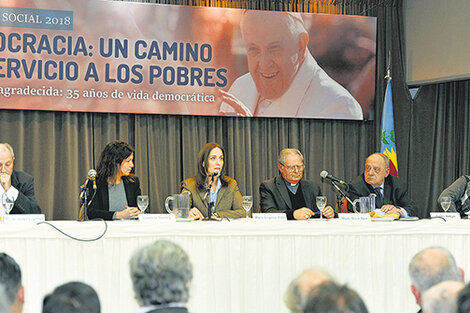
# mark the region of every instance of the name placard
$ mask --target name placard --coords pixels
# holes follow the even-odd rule
[[[442,218],[446,220],[460,220],[461,218],[460,213],[456,212],[430,212],[431,219],[432,218]]]
[[[138,217],[139,222],[175,222],[176,220],[174,215],[172,214],[140,214]]]
[[[273,221],[287,221],[287,217],[285,213],[253,213],[253,220]]]
[[[338,213],[338,216],[340,220],[355,221],[371,221],[371,218],[369,213]]]
[[[3,217],[3,222],[8,223],[34,223],[41,222],[45,221],[45,215],[43,214],[8,214]]]

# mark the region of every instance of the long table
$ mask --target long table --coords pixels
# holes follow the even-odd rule
[[[60,284],[73,280],[83,281],[93,286],[100,296],[103,313],[131,313],[138,307],[134,299],[128,268],[128,261],[135,250],[158,239],[169,239],[179,244],[187,251],[194,266],[194,274],[189,305],[191,313],[224,312],[242,313],[277,312],[288,312],[283,302],[284,293],[291,280],[306,268],[317,267],[327,270],[340,282],[346,283],[359,292],[371,312],[389,313],[418,311],[411,292],[407,267],[412,256],[421,249],[434,245],[444,246],[453,253],[459,265],[466,271],[470,262],[468,250],[470,237],[470,220],[446,222],[439,220],[379,222],[349,222],[337,220],[287,221],[265,221],[243,220],[200,222],[147,223],[135,221],[119,221],[107,222],[107,231],[101,239],[88,242],[72,240],[46,224],[0,224],[0,249],[14,257],[22,268],[26,297],[24,313],[40,313],[42,298]],[[53,221],[52,225],[77,238],[88,239],[98,237],[105,229],[104,222]]]

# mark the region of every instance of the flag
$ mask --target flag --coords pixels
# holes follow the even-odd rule
[[[383,111],[382,120],[381,147],[381,152],[387,156],[390,160],[390,174],[398,177],[397,152],[396,150],[395,139],[394,123],[393,110],[392,93],[391,86],[391,77],[389,77],[386,89]]]

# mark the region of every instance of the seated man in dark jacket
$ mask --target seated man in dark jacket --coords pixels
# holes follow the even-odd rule
[[[280,154],[278,164],[280,175],[274,178],[261,183],[259,188],[260,194],[260,204],[261,212],[266,213],[270,213],[279,212],[286,213],[288,219],[305,220],[315,216],[319,217],[318,210],[316,203],[316,197],[322,195],[320,188],[315,182],[302,179],[305,166],[303,162],[303,157],[300,151],[296,149],[283,149]],[[330,218],[334,218],[334,212],[331,206],[326,206],[322,212],[323,216]]]
[[[0,143],[0,217],[6,214],[39,214],[41,211],[34,194],[34,184],[33,177],[23,172],[14,170],[14,160],[15,160],[13,148],[7,143]]]
[[[365,172],[354,180],[350,185],[349,196],[353,201],[360,197],[365,197],[374,193],[377,195],[376,200],[376,207],[386,213],[397,214],[401,217],[416,216],[417,212],[417,208],[408,194],[407,188],[405,183],[397,177],[390,175],[389,162],[389,158],[385,155],[381,153],[374,153],[367,158],[365,164]]]
[[[462,218],[466,213],[469,214],[470,212],[470,175],[463,175],[454,182],[441,193],[438,199],[439,204],[443,197],[451,197],[451,204],[449,208],[448,212],[459,212]]]

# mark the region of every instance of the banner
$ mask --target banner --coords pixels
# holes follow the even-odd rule
[[[133,113],[252,116],[349,119],[368,119],[375,92],[376,18],[365,17],[278,12],[86,0],[0,0],[0,108],[10,109]]]

